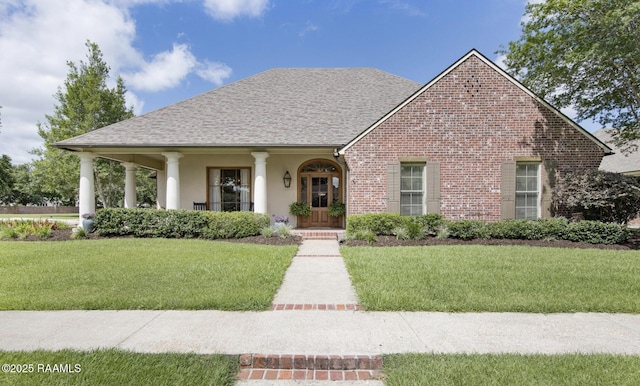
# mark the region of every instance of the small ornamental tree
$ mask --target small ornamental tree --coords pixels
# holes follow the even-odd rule
[[[581,212],[585,219],[607,222],[626,223],[640,214],[640,178],[616,173],[599,171],[566,173],[558,182],[554,191],[553,198],[555,207],[559,209],[565,209],[572,213]]]

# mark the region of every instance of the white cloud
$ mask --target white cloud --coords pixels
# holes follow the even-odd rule
[[[127,103],[134,106],[135,114],[141,114],[144,100],[134,92],[150,92],[164,90],[178,86],[188,75],[193,73],[218,86],[230,75],[231,69],[223,64],[197,59],[188,46],[177,44],[164,52],[144,53],[133,45],[137,38],[136,23],[129,12],[132,6],[143,4],[164,4],[180,0],[0,0],[0,92],[0,98],[2,126],[0,130],[0,154],[8,154],[15,164],[27,162],[33,157],[27,151],[42,146],[42,141],[37,134],[36,122],[45,122],[45,115],[53,113],[53,107],[56,102],[53,96],[64,81],[68,73],[67,61],[75,62],[86,61],[86,39],[97,43],[101,50],[105,61],[111,68],[111,87],[117,76],[127,74],[126,85],[129,90],[126,96]],[[259,10],[267,4],[267,0],[231,2],[244,14],[252,15],[252,7]],[[151,54],[151,60],[145,60]]]
[[[307,21],[305,28],[298,34],[300,35],[298,36],[303,37],[309,33],[318,31],[319,29],[319,27],[309,21]]]
[[[508,68],[505,62],[507,57],[506,54],[500,54],[494,61],[494,62],[497,66],[506,71]]]
[[[409,2],[401,0],[379,0],[379,3],[385,5],[389,6],[390,8],[404,12],[412,16],[425,16],[428,14],[418,7],[409,3]]]
[[[174,44],[172,51],[166,51],[156,55],[150,63],[144,63],[140,71],[130,74],[122,74],[125,80],[127,85],[135,89],[146,91],[158,91],[175,87],[196,67],[197,61],[186,44]]]
[[[212,83],[219,86],[231,75],[232,69],[223,63],[207,61],[199,64],[196,73],[199,77]]]
[[[260,17],[267,9],[269,4],[269,0],[204,0],[204,6],[209,15],[218,20],[229,21],[241,16],[256,17]]]

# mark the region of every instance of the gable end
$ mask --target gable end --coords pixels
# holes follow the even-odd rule
[[[538,96],[533,92],[486,57],[473,48],[472,50],[417,91],[352,140],[339,150],[340,154],[344,155],[346,151],[371,132],[430,88],[466,61],[471,57],[476,57],[489,67],[495,71],[561,119],[574,129],[579,132],[602,149],[605,155],[613,154],[612,149],[593,135],[584,129],[560,111]]]

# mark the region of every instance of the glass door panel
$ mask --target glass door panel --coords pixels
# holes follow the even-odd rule
[[[329,178],[325,177],[312,177],[311,206],[315,208],[324,208],[328,207],[329,180]]]
[[[306,176],[302,176],[300,182],[300,194],[301,202],[307,203],[309,201],[308,194],[308,179]]]

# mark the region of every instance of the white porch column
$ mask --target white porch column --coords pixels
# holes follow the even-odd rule
[[[136,200],[136,174],[137,164],[128,162],[122,164],[125,168],[125,185],[124,208],[135,208],[137,203]]]
[[[252,152],[251,154],[255,159],[255,169],[254,192],[254,212],[259,213],[267,213],[267,200],[266,167],[266,159],[270,155],[266,152]]]
[[[80,159],[80,171],[79,194],[79,220],[82,225],[82,215],[86,213],[95,213],[96,207],[95,209],[94,162],[95,155],[91,153],[77,153]]]
[[[167,152],[161,154],[167,159],[166,184],[166,208],[167,210],[180,208],[180,189],[179,166],[179,160],[183,155],[177,152]]]
[[[166,170],[156,170],[156,188],[157,192],[156,203],[156,208],[161,209],[166,208]]]

